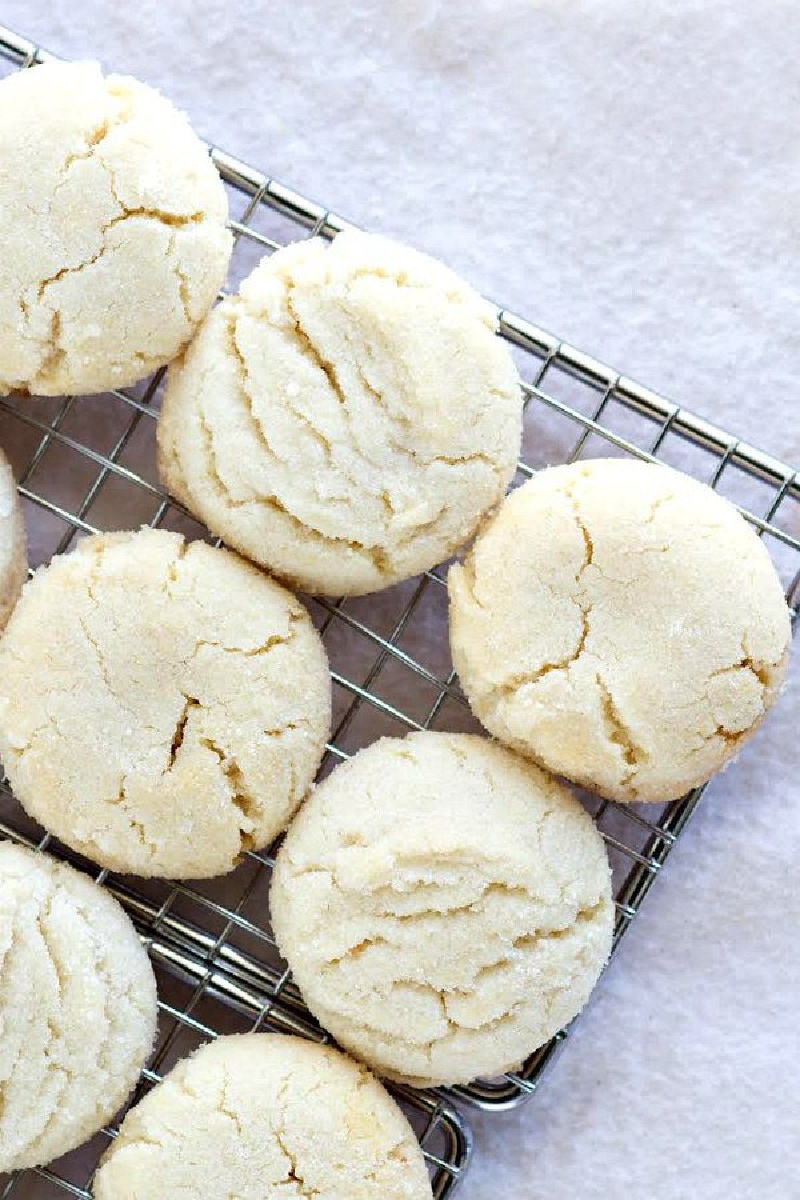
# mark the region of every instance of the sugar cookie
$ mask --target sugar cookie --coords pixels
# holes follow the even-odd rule
[[[93,1182],[95,1200],[161,1200],[165,1196],[179,1196],[184,1200],[205,1200],[209,1197],[236,1197],[242,1200],[284,1200],[298,1196],[326,1200],[431,1200],[431,1190],[421,1150],[405,1117],[380,1084],[367,1071],[336,1050],[284,1035],[258,1033],[220,1037],[182,1062],[124,1118],[118,1138],[103,1159]]]
[[[790,635],[789,615],[780,583],[765,547],[733,506],[706,486],[668,468],[635,461],[597,460],[545,470],[509,497],[460,565],[449,571],[450,635],[454,663],[474,712],[492,734],[556,772],[619,800],[664,801],[704,782],[730,759],[776,698],[784,675]]]
[[[516,466],[521,436],[521,392],[510,354],[496,334],[494,310],[445,267],[417,252],[370,235],[346,231],[329,246],[319,239],[293,244],[266,260],[209,317],[182,361],[172,366],[158,431],[160,475],[172,492],[230,545],[310,593],[359,594],[376,590],[442,562],[471,537],[484,514],[500,500]]]
[[[292,595],[236,555],[166,531],[140,531],[86,538],[73,553],[57,558],[28,582],[0,645],[0,753],[14,791],[27,811],[60,839],[103,866],[140,875],[203,877],[230,871],[244,849],[265,847],[285,826],[310,785],[321,758],[330,720],[330,682],[324,649],[306,611]]]
[[[551,1037],[582,1008],[610,951],[613,917],[609,868],[603,842],[588,814],[562,786],[531,764],[485,738],[421,732],[402,739],[384,739],[359,752],[322,782],[295,820],[279,853],[271,890],[271,912],[277,941],[312,1012],[340,1043],[380,1073],[421,1086],[458,1083],[508,1070]]]
[[[190,337],[212,303],[225,277],[232,241],[225,225],[228,207],[223,186],[206,150],[183,116],[160,94],[131,78],[102,75],[96,63],[49,63],[11,75],[0,83],[0,238],[4,253],[0,283],[0,394],[15,390],[48,395],[70,392],[98,392],[131,384],[173,358]]]
[[[156,1028],[156,986],[148,958],[127,915],[107,892],[67,865],[7,842],[0,844],[0,1152],[0,1173],[43,1164],[80,1145],[108,1121],[127,1098],[151,1050]]]

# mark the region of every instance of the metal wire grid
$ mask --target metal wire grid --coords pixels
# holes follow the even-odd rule
[[[156,1050],[141,1079],[145,1089],[194,1045],[222,1033],[262,1027],[322,1039],[275,948],[268,917],[267,898],[272,855],[250,853],[234,874],[199,886],[114,878],[59,846],[27,819],[6,788],[0,790],[0,833],[78,863],[121,899],[148,944],[159,978],[161,1025]],[[607,453],[668,462],[708,482],[739,505],[769,543],[796,614],[800,560],[800,483],[793,469],[620,375],[513,314],[500,311],[500,327],[518,359],[526,397],[525,433],[517,483],[547,463]],[[68,549],[80,533],[147,524],[208,536],[158,485],[154,461],[154,421],[160,401],[161,372],[142,386],[95,399],[0,399],[0,441],[13,460],[27,512],[34,565]],[[418,729],[475,729],[450,663],[445,626],[444,571],[437,569],[375,597],[343,601],[307,600],[331,657],[335,721],[323,771],[380,735]],[[302,235],[334,236],[347,222],[215,148],[213,158],[229,190],[236,245],[229,284],[233,288],[259,257]],[[659,810],[586,798],[608,847],[615,873],[617,947],[703,793],[701,788]],[[470,1130],[445,1093],[398,1091],[427,1155],[436,1199],[451,1196],[469,1162]],[[113,1130],[53,1166],[9,1177],[0,1198],[71,1194],[87,1198],[92,1171]],[[451,1090],[450,1096],[487,1110],[510,1108],[530,1097],[567,1036],[564,1031],[512,1073]],[[48,57],[30,42],[0,27],[0,57],[21,68]]]

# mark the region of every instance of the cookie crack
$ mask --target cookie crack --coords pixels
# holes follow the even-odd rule
[[[62,1053],[67,1050],[63,1029],[59,1023],[60,1010],[63,1006],[65,986],[65,975],[63,966],[58,955],[55,941],[51,938],[47,923],[55,898],[55,893],[51,890],[43,905],[33,912],[33,923],[39,935],[45,955],[53,970],[56,983],[56,1011],[46,1011],[43,1015],[50,1040],[61,1048]],[[48,1044],[44,1051],[47,1073],[57,1073],[60,1078],[57,1089],[51,1096],[48,1109],[38,1109],[39,1126],[27,1139],[26,1143],[18,1152],[18,1156],[36,1147],[49,1131],[54,1114],[58,1113],[64,1096],[73,1080],[67,1066],[55,1064],[53,1060],[53,1044]],[[59,1123],[56,1117],[56,1129]],[[17,1059],[18,1065],[22,1054]]]
[[[708,733],[700,732],[700,744],[693,753],[699,753],[714,737],[723,740],[730,750],[736,749],[760,723],[763,718],[763,697],[774,685],[773,673],[778,669],[778,664],[755,658],[749,650],[746,630],[742,636],[740,658],[734,662],[710,672],[707,678],[708,685],[715,679],[742,671],[747,671],[753,676],[760,687],[762,695],[762,711],[758,712],[748,726],[744,729],[732,730],[720,722]],[[704,695],[705,703],[711,704],[708,689]]]
[[[98,147],[108,136],[112,128],[117,126],[117,122],[112,122],[110,117],[105,117],[99,125],[89,131],[85,136],[84,144],[81,149],[70,152],[64,159],[59,175],[60,176],[57,189],[63,187],[70,169],[74,163],[87,160],[95,156]]]
[[[174,768],[177,758],[184,743],[184,736],[191,712],[201,706],[197,698],[184,694],[184,703],[178,715],[171,743],[168,762],[164,773],[168,773]]]
[[[288,634],[274,634],[269,636],[263,644],[247,648],[228,644],[210,639],[200,639],[196,642],[194,654],[196,655],[202,648],[212,648],[226,654],[234,654],[250,658],[268,655],[275,647],[289,645],[297,636],[297,626],[304,622],[302,616],[296,613],[290,613],[289,617],[290,627]]]
[[[194,324],[190,310],[191,300],[188,275],[182,270],[180,261],[177,232],[173,232],[170,238],[167,254],[171,269],[177,282],[179,299],[183,312],[185,322],[191,328]]]
[[[772,672],[776,670],[778,664],[757,659],[750,654],[746,631],[742,636],[740,656],[736,661],[713,671],[708,675],[709,680],[743,669],[750,671],[764,690],[768,690],[772,683]]]
[[[133,719],[140,723],[140,717],[133,709],[128,706],[122,697],[113,686],[102,647],[91,631],[87,620],[81,613],[76,613],[76,619],[95,658],[101,678],[110,698],[124,710]],[[91,595],[91,591],[87,588],[88,593],[95,603],[96,608],[100,607],[100,603]]]
[[[672,502],[676,497],[676,493],[672,490],[654,498],[650,505],[647,513],[642,520],[642,525],[651,525],[655,523],[656,516],[661,508],[668,503]]]
[[[229,643],[209,638],[197,638],[191,657],[196,657],[200,650],[206,647],[215,649],[226,654],[235,654],[244,657],[259,657],[268,655],[276,647],[290,645],[297,637],[306,620],[305,614],[298,609],[290,608],[287,614],[288,628],[286,632],[270,633],[262,643],[249,647],[233,645]],[[189,547],[188,542],[184,548],[184,553]]]
[[[54,192],[58,192],[67,184],[70,168],[77,162],[85,161],[98,157],[98,148],[113,130],[130,121],[130,111],[119,113],[117,120],[112,120],[111,116],[104,117],[100,124],[89,130],[84,137],[84,142],[80,149],[72,151],[66,155],[58,173],[58,178]],[[109,169],[106,163],[100,160],[103,167],[108,174]],[[50,209],[52,212],[52,200]]]
[[[106,657],[101,644],[92,632],[87,619],[80,612],[76,612],[76,619],[83,634],[95,657],[100,675],[110,698],[117,704],[138,724],[142,723],[140,715],[126,703],[123,697],[113,686],[107,666]],[[86,593],[94,608],[94,612],[102,615],[104,606],[102,600],[97,594],[105,550],[103,538],[97,538],[92,548],[92,565],[86,580]]]
[[[511,698],[524,686],[535,684],[551,673],[568,671],[587,653],[587,644],[590,633],[590,622],[593,605],[586,599],[582,584],[583,578],[587,570],[594,565],[594,547],[590,532],[581,514],[577,500],[571,490],[564,493],[571,503],[576,524],[584,543],[584,554],[583,561],[575,575],[576,595],[570,598],[577,607],[580,615],[581,628],[575,647],[560,659],[546,661],[533,670],[518,672],[487,689],[487,701],[496,703]],[[477,595],[477,580],[474,562],[469,557],[462,566],[462,579],[472,601],[479,607],[486,610]]]
[[[308,361],[325,375],[334,396],[345,411],[349,422],[348,399],[339,379],[338,373],[332,363],[324,357],[318,347],[312,340],[302,323],[293,303],[295,284],[288,284],[286,290],[286,306],[293,325],[293,331],[299,347]]]
[[[434,1037],[415,1041],[409,1031],[399,1034],[394,1034],[359,1015],[357,1022],[343,1013],[336,1014],[359,1035],[368,1032],[387,1044],[397,1046],[401,1051],[411,1046],[415,1051],[425,1053],[430,1064],[435,1050],[465,1035],[484,1036],[517,1021],[519,1013],[530,1003],[529,997],[523,996],[512,1002],[504,1012],[477,1024],[467,1025],[451,1016],[447,1008],[448,995],[455,999],[455,989],[445,990],[410,979],[395,980],[393,985],[412,989],[428,995],[438,1003],[446,1030]],[[560,989],[555,988],[544,1006],[549,1010]]]
[[[484,912],[490,899],[497,896],[533,901],[537,899],[528,889],[520,885],[509,884],[501,881],[494,881],[486,884],[473,901],[455,906],[447,906],[414,911],[413,913],[399,913],[390,909],[384,909],[385,914],[403,923],[425,918],[450,915],[469,912],[480,914]],[[380,889],[369,894],[376,898],[384,894],[387,889]],[[398,889],[390,889],[395,895],[400,894]]]
[[[449,303],[457,304],[463,306],[466,299],[462,291],[455,288],[449,289],[438,286],[438,282],[432,284],[430,280],[416,280],[410,277],[406,271],[397,271],[383,270],[378,265],[354,268],[350,271],[348,279],[348,289],[352,289],[352,282],[358,279],[370,278],[385,280],[393,284],[398,288],[416,291],[426,291],[441,297]]]
[[[256,414],[253,394],[249,385],[250,373],[246,358],[240,347],[237,339],[238,323],[235,310],[226,320],[226,331],[229,347],[237,369],[240,397],[246,415],[250,423],[252,431],[257,441],[270,458],[286,466],[288,461],[280,456],[270,442],[265,427]],[[316,427],[308,421],[309,427],[317,433]]]
[[[460,456],[435,455],[428,459],[423,460],[426,465],[437,463],[456,467],[478,462],[485,464],[496,474],[501,474],[501,467],[485,452],[477,451]]]
[[[379,919],[387,918],[401,925],[407,926],[438,918],[448,918],[469,913],[480,915],[484,913],[489,899],[494,896],[502,895],[536,903],[537,899],[529,890],[521,886],[511,885],[500,882],[493,882],[485,885],[473,900],[455,905],[446,905],[402,913],[387,906],[380,908]],[[319,866],[293,873],[293,878],[297,880],[313,874],[324,874],[329,877],[333,888],[343,895],[353,894],[353,890],[343,887],[334,868]],[[388,892],[397,896],[402,894],[399,889],[383,887],[364,892],[377,906]],[[355,953],[362,953],[368,938],[363,940],[342,955],[342,960]],[[390,939],[379,937],[383,942]]]
[[[332,466],[333,460],[333,445],[324,434],[307,416],[298,406],[291,404],[288,397],[284,395],[283,402],[296,421],[305,428],[320,447],[327,462]]]
[[[66,356],[61,340],[61,314],[57,309],[51,313],[49,333],[44,356],[40,362],[35,378],[39,379],[57,370],[63,362]]]
[[[164,595],[174,599],[173,585],[177,584],[179,580],[179,567],[185,560],[189,552],[191,543],[183,538],[178,546],[174,555],[167,566],[166,576],[163,582],[162,588]]]
[[[246,1146],[246,1137],[245,1130],[238,1112],[231,1104],[229,1100],[229,1096],[231,1083],[229,1074],[224,1073],[221,1090],[217,1102],[217,1108],[220,1113],[228,1118],[234,1125],[241,1142]]]
[[[475,553],[474,549],[469,552],[460,565],[460,577],[464,588],[467,593],[472,604],[484,612],[488,611],[487,605],[485,605],[478,595],[477,567],[475,559]]]
[[[288,1091],[292,1081],[292,1074],[287,1074],[282,1081],[276,1095],[277,1119],[273,1128],[273,1133],[280,1150],[286,1159],[288,1166],[285,1182],[294,1184],[297,1190],[297,1194],[307,1200],[320,1195],[320,1191],[307,1185],[299,1168],[298,1158],[289,1147],[286,1135],[288,1102]]]
[[[647,752],[636,740],[629,727],[623,719],[610,689],[600,673],[596,673],[595,678],[601,701],[601,713],[605,730],[609,741],[620,749],[625,768],[620,780],[620,785],[630,789],[632,798],[636,798],[636,790],[633,781],[638,771],[648,758]]]
[[[244,775],[235,759],[231,756],[210,736],[204,736],[199,739],[199,744],[218,757],[222,774],[228,785],[230,803],[237,809],[240,815],[239,829],[241,852],[256,849],[256,839],[253,834],[263,813],[263,807],[256,796],[247,786]]]
[[[732,748],[739,744],[749,733],[752,726],[745,730],[735,732],[728,729],[723,725],[718,724],[710,734],[704,737],[704,743],[716,737],[724,741],[728,746]]]

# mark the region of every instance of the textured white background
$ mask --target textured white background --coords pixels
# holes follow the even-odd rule
[[[103,0],[35,4],[6,0],[0,19],[64,56],[92,56],[159,86],[190,113],[202,134],[368,227],[397,236],[439,255],[498,300],[789,461],[800,462],[796,375],[800,360],[798,155],[800,6],[787,0],[712,0],[649,5],[645,0],[437,3],[417,0],[242,4],[198,0],[110,5]],[[781,707],[732,771],[715,784],[544,1090],[523,1112],[476,1121],[477,1154],[463,1200],[624,1200],[637,1195],[653,1200],[796,1200],[800,1047],[798,1036],[800,893],[794,880],[800,839],[795,674]]]

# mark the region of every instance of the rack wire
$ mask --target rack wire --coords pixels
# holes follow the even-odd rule
[[[271,936],[267,900],[273,853],[250,853],[232,875],[200,884],[123,879],[98,869],[43,834],[2,785],[0,792],[0,834],[74,862],[121,900],[148,946],[159,981],[160,1023],[156,1049],[142,1076],[137,1097],[192,1048],[222,1033],[268,1028],[324,1041],[324,1035],[307,1011]],[[511,344],[523,381],[526,402],[523,450],[515,484],[545,465],[605,454],[666,462],[702,479],[736,503],[770,546],[795,617],[800,593],[800,481],[794,469],[656,394],[510,312],[499,310],[500,333]],[[163,372],[135,388],[90,398],[0,398],[0,441],[13,463],[26,512],[33,567],[70,548],[81,534],[140,525],[175,529],[190,537],[210,536],[160,487],[155,468],[155,429]],[[422,729],[477,730],[458,685],[447,647],[444,569],[438,568],[376,596],[335,601],[305,598],[331,657],[335,725],[322,771],[380,736]],[[508,1109],[529,1099],[569,1035],[565,1030],[512,1073],[446,1091],[395,1090],[424,1147],[436,1200],[451,1196],[467,1169],[471,1145],[470,1127],[453,1100],[489,1111]],[[349,224],[323,207],[214,147],[208,148],[228,190],[236,243],[227,287],[232,289],[262,255],[302,236],[331,237]],[[699,788],[678,802],[645,808],[586,798],[608,847],[615,878],[615,949],[631,924],[703,793]],[[116,1132],[113,1125],[83,1148],[47,1167],[0,1179],[0,1199],[71,1195],[89,1200],[91,1179],[98,1158]],[[25,38],[0,27],[0,74],[52,58]]]

